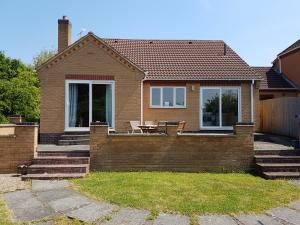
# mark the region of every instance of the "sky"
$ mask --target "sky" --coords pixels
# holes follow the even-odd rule
[[[76,41],[79,37],[79,32],[84,28],[86,32],[91,31],[101,38],[159,39],[218,40],[223,40],[232,48],[251,66],[269,66],[278,53],[300,38],[300,0],[294,0],[159,0],[47,0],[0,0],[0,51],[4,51],[7,56],[20,59],[26,63],[31,63],[34,56],[44,49],[57,49],[57,20],[66,14],[69,18],[73,28],[72,41]]]

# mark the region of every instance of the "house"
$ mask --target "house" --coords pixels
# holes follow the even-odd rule
[[[259,91],[261,76],[244,61],[238,54],[222,41],[200,40],[149,40],[115,39],[101,38],[90,32],[75,42],[71,44],[71,23],[65,15],[63,18],[58,20],[58,54],[46,62],[37,70],[41,83],[41,104],[40,137],[42,143],[56,143],[62,134],[66,132],[89,132],[91,122],[100,121],[108,122],[109,126],[119,132],[126,131],[125,123],[132,120],[145,121],[176,121],[185,120],[187,131],[212,130],[231,130],[236,122],[253,123],[259,124]]]
[[[285,74],[281,73],[273,67],[252,67],[255,71],[263,77],[263,79],[260,83],[259,92],[259,98],[260,100],[264,100],[281,97],[295,97],[298,95],[298,91],[299,91],[296,85],[289,79],[287,77]]]
[[[273,62],[273,67],[278,71],[281,73],[285,74],[287,78],[293,82],[297,87],[300,87],[300,75],[299,77],[300,72],[300,68],[299,64],[300,58],[300,40],[297,40],[297,41],[277,55],[277,57]]]

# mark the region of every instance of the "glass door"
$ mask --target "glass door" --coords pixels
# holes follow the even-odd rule
[[[205,87],[201,89],[201,104],[200,127],[204,129],[232,129],[233,125],[240,121],[241,112],[240,95],[240,87]]]
[[[68,131],[88,131],[91,122],[107,122],[110,127],[114,127],[114,82],[84,81],[66,81],[66,108],[65,129]]]
[[[220,109],[220,90],[218,89],[203,89],[202,92],[202,126],[205,127],[219,127],[220,125],[220,115],[219,117]]]
[[[69,117],[68,126],[70,128],[77,128],[75,127],[84,128],[88,128],[89,126],[89,84],[84,83],[70,83],[69,86],[69,95],[68,104],[69,112],[68,119]]]

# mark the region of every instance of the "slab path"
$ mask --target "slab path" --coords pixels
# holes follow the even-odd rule
[[[149,221],[150,211],[131,208],[120,208],[116,205],[96,201],[87,197],[82,195],[70,188],[69,182],[65,180],[55,181],[32,180],[32,189],[27,188],[23,190],[20,190],[3,194],[3,197],[8,207],[11,211],[13,221],[18,222],[26,222],[33,221],[40,225],[50,225],[54,224],[53,219],[60,215],[65,215],[71,218],[74,218],[87,223],[103,225],[186,225],[190,224],[190,218],[179,214],[169,214],[163,213],[159,214],[157,218]],[[198,216],[197,221],[201,225],[300,225],[300,201],[292,203],[289,207],[271,209],[264,214],[254,215],[240,215],[236,216],[220,215]]]

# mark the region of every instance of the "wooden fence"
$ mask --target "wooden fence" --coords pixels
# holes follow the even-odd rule
[[[300,110],[300,97],[281,97],[283,98],[278,98],[261,101],[260,105],[261,109],[261,131],[264,132],[282,135],[293,137],[298,139],[299,137]]]

